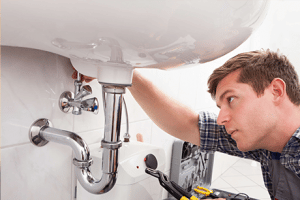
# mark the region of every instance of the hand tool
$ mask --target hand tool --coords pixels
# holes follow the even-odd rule
[[[219,198],[215,193],[214,195],[213,190],[210,190],[206,188],[198,186],[197,189],[195,187],[194,191],[201,194],[206,195],[204,196],[209,197],[213,199]]]
[[[169,180],[169,177],[160,171],[159,170],[155,170],[150,168],[146,168],[145,171],[146,173],[155,177],[158,178],[159,181],[161,186],[163,187],[178,200],[198,200],[198,198],[192,195],[177,184],[173,181]]]

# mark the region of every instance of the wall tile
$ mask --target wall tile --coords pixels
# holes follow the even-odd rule
[[[213,100],[212,99],[210,95],[207,91],[208,89],[207,82],[209,77],[217,65],[215,65],[211,63],[205,63],[200,65],[199,66],[199,70],[196,79],[198,80],[197,83],[196,89],[194,89],[196,94],[196,103],[195,108],[197,109],[201,109],[213,106],[214,104],[215,106],[215,101]]]
[[[78,134],[88,145],[92,145],[93,144],[98,143],[100,147],[101,141],[103,138],[104,133],[104,129],[102,128],[103,129],[91,130],[93,131],[80,132],[76,132],[76,134]]]
[[[1,184],[1,197],[5,200],[42,200],[66,200],[71,199],[71,171],[72,159],[71,155],[72,151],[70,147],[52,143],[48,143],[45,147],[37,147],[31,144],[18,145],[18,146],[2,149]]]
[[[171,161],[172,149],[173,143],[176,138],[172,136],[165,132],[156,125],[153,122],[152,129],[152,135],[151,144],[157,145],[164,148],[166,157],[166,162],[165,171],[169,171],[170,169]]]
[[[46,52],[19,48],[2,47],[2,99],[2,147],[29,142],[28,135],[29,128],[34,121],[40,118],[46,118],[52,121],[56,128],[60,128],[70,130],[72,129],[72,116],[69,116],[60,111],[58,104],[60,94],[65,90],[72,87],[70,80],[71,80],[72,69],[67,59]]]
[[[180,70],[180,82],[179,89],[178,100],[180,101],[191,108],[194,109],[196,108],[196,100],[197,92],[199,85],[198,85],[199,69],[200,65],[194,65],[181,69]]]
[[[59,97],[64,90],[69,90],[73,88],[71,76],[73,70],[68,59],[63,57],[42,51],[22,48],[2,47],[2,89],[2,114],[1,118],[2,126],[2,145],[1,149],[2,155],[1,165],[2,171],[2,186],[1,190],[3,199],[17,200],[22,199],[46,199],[62,199],[60,200],[70,199],[71,195],[71,173],[72,151],[69,147],[58,144],[50,143],[43,147],[39,148],[30,143],[28,135],[29,128],[36,119],[43,118],[48,118],[53,124],[54,128],[56,128],[72,131],[73,127],[73,116],[64,113],[60,110],[58,105]]]
[[[180,84],[181,78],[180,80],[181,74],[181,70],[177,69],[174,69],[170,70],[159,70],[158,69],[157,74],[154,84],[161,90],[166,94],[173,98],[179,99],[179,90]]]

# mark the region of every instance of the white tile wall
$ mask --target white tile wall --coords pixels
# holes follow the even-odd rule
[[[171,136],[162,130],[156,125],[153,122],[152,127],[153,127],[152,138],[151,143],[162,147],[164,148],[166,157],[166,162],[165,171],[169,171],[170,169],[171,160],[172,150],[172,146],[175,139],[175,137]]]
[[[70,199],[71,191],[71,184],[72,175],[71,171],[72,159],[71,160],[72,150],[68,147],[52,143],[40,148],[32,145],[30,142],[26,144],[24,144],[2,149],[1,184],[1,199],[6,200],[37,200]]]
[[[71,199],[71,161],[72,151],[68,147],[57,144],[50,143],[43,147],[37,147],[30,143],[28,135],[29,128],[33,122],[39,118],[46,118],[52,121],[55,128],[73,130],[73,116],[64,114],[58,109],[58,98],[63,91],[72,89],[73,85],[71,81],[65,77],[71,77],[72,71],[69,60],[56,55],[41,51],[24,49],[25,48],[14,48],[2,47],[1,51],[2,57],[2,61],[1,65],[2,71],[2,96],[1,100],[2,106],[1,126],[2,142],[1,150],[2,154],[1,167],[2,171],[1,176],[1,199],[8,200],[16,200],[23,199],[34,200]]]
[[[46,52],[13,48],[2,48],[2,66],[2,131],[2,147],[4,147],[28,142],[28,135],[23,133],[28,133],[28,128],[36,119],[44,117],[51,119],[55,126],[65,129],[71,129],[73,117],[70,115],[66,115],[59,111],[57,100],[62,92],[72,88],[72,83],[65,78],[65,76],[71,74],[71,68],[61,67],[70,65],[68,60],[57,56],[53,54],[47,54]]]
[[[240,158],[234,161],[232,160],[232,165],[219,175],[216,179],[212,181],[212,188],[214,188],[229,192],[236,193],[244,193],[253,198],[264,200],[271,200],[267,190],[264,185],[263,178],[262,178],[260,165],[258,162],[250,160],[242,159]]]

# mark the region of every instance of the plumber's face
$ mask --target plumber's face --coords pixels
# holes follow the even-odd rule
[[[242,151],[247,151],[264,148],[268,143],[269,137],[272,130],[274,129],[276,124],[274,118],[273,120],[274,112],[273,105],[271,100],[272,96],[266,89],[263,95],[258,97],[250,85],[243,83],[237,83],[240,71],[238,70],[233,72],[220,81],[217,87],[216,94],[216,102],[220,110],[217,122],[220,125],[224,125],[228,134],[237,142],[237,147]]]

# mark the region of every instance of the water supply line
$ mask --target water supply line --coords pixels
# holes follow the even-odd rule
[[[129,126],[129,120],[127,108],[126,103],[124,97],[123,98],[123,103],[125,112],[126,120],[126,131],[123,137],[124,137],[124,142],[128,142],[130,141]]]
[[[92,174],[90,168],[93,162],[90,156],[90,152],[88,146],[82,138],[73,132],[52,128],[52,125],[50,121],[46,119],[40,119],[34,122],[30,128],[29,134],[30,140],[35,146],[44,146],[50,141],[69,146],[73,149],[74,155],[73,164],[76,166],[75,171],[76,176],[81,185],[89,192],[95,194],[102,194],[111,190],[115,184],[117,179],[118,157],[118,150],[121,146],[120,135],[121,119],[123,95],[125,92],[125,87],[121,86],[105,85],[103,87],[105,99],[103,101],[105,116],[104,136],[100,146],[103,148],[102,155],[102,175],[101,179],[96,179]]]

